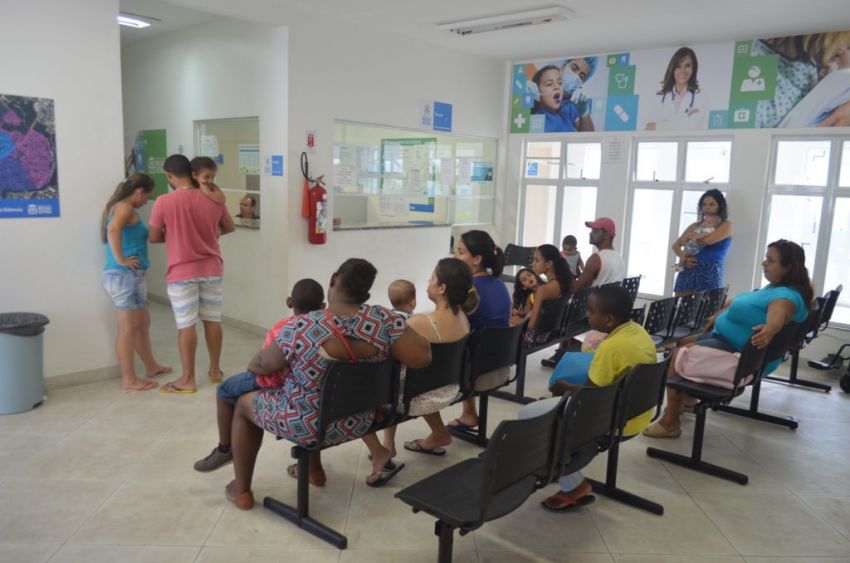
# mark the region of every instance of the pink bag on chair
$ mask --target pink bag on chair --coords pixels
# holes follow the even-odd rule
[[[699,383],[710,385],[727,389],[732,389],[740,353],[733,353],[705,346],[695,345],[680,350],[675,361],[675,370],[682,378]],[[753,379],[752,375],[746,375],[738,385],[743,386],[749,384]]]

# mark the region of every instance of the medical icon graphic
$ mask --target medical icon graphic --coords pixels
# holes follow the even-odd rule
[[[761,76],[761,67],[754,65],[748,69],[748,78],[744,79],[741,85],[740,92],[758,92],[765,91],[766,87],[765,79]]]

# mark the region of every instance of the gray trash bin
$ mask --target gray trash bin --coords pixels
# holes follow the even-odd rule
[[[44,326],[49,323],[49,319],[43,315],[35,313],[0,313],[0,415],[16,413],[30,410],[42,403],[44,395],[43,350],[43,340]]]

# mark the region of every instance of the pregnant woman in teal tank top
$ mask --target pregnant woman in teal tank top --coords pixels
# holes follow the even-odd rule
[[[150,317],[147,305],[146,272],[149,266],[147,249],[148,229],[136,211],[149,201],[154,189],[154,181],[146,174],[134,174],[118,186],[106,205],[101,218],[101,238],[106,250],[106,262],[102,275],[102,286],[115,307],[117,320],[116,353],[120,365],[124,390],[148,390],[158,387],[156,382],[138,378],[135,373],[133,361],[135,352],[139,355],[145,365],[145,376],[149,378],[171,372],[171,368],[158,363],[153,356],[149,334]]]

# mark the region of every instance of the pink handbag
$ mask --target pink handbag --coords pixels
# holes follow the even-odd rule
[[[734,378],[740,354],[728,352],[705,346],[695,345],[690,347],[680,349],[675,360],[675,370],[682,378],[699,383],[710,385],[727,389],[733,389]],[[750,383],[753,379],[752,375],[746,375],[738,385],[742,387]]]

